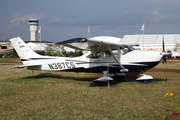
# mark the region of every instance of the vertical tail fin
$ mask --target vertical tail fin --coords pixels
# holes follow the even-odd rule
[[[34,58],[38,58],[42,57],[42,56],[36,53],[19,37],[17,37],[15,38],[10,39],[10,41],[16,51],[19,56],[21,60],[24,59]]]

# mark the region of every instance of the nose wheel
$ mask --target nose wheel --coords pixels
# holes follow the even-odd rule
[[[147,83],[153,80],[153,77],[152,76],[143,74],[142,76],[135,80],[137,81]]]
[[[141,82],[145,83],[148,83],[153,80],[153,77],[149,75],[144,74],[144,73],[143,69],[140,74],[141,75],[143,75],[135,80]]]

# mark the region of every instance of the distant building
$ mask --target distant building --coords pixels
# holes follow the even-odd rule
[[[32,41],[36,41],[37,39],[38,23],[40,21],[37,19],[29,19],[30,33],[31,33],[30,37],[31,35],[30,39],[31,38],[30,40]]]
[[[3,58],[4,58],[12,54],[13,47],[11,43],[8,41],[0,41],[0,57]]]
[[[43,41],[39,42],[41,41],[23,41],[28,45],[29,45],[32,50],[35,51],[41,51],[39,50],[44,51],[48,44],[53,44],[53,42]]]
[[[134,48],[140,48],[141,50],[145,49],[143,50],[161,50],[161,51],[163,50],[162,46],[162,42],[164,38],[165,50],[166,51],[170,51],[172,52],[172,56],[179,56],[180,49],[179,47],[176,53],[174,50],[174,49],[176,45],[176,43],[179,43],[180,45],[180,34],[163,34],[165,35],[161,34],[144,34],[139,35],[125,35],[122,39],[120,43],[123,44],[139,44],[140,46]]]
[[[5,58],[13,54],[13,48],[14,48],[10,42],[11,41],[0,41],[0,58]],[[28,44],[26,45],[30,45],[29,46],[32,50],[36,52],[39,51],[45,51],[45,47],[46,48],[48,44],[53,44],[53,42],[41,41],[41,44],[40,41],[25,41],[24,42]]]

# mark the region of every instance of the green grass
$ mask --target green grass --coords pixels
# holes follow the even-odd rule
[[[22,61],[18,58],[0,58],[0,61],[10,61],[19,62]]]
[[[156,66],[156,68],[160,68],[169,69],[180,69],[180,60],[167,60],[167,65],[166,62],[163,66],[162,62],[162,60],[158,66]]]
[[[145,73],[154,76],[154,82],[157,82],[159,84],[139,84],[134,80],[127,82],[122,82],[116,83],[116,86],[108,88],[106,87],[99,87],[87,78],[88,77],[97,76],[93,73],[87,73],[59,72],[37,71],[33,72],[28,70],[20,69],[8,69],[19,64],[5,64],[1,63],[0,66],[0,118],[4,120],[15,119],[15,120],[24,119],[81,119],[100,120],[98,119],[107,120],[120,120],[118,119],[127,120],[131,119],[134,120],[161,120],[168,114],[175,110],[175,108],[169,104],[171,104],[170,100],[163,96],[168,92],[173,92],[176,99],[180,101],[180,75],[176,73],[166,72],[167,73],[159,72],[153,72]],[[177,62],[172,63],[172,67],[177,69]],[[157,67],[161,68],[161,63]],[[167,78],[167,81],[164,80]],[[88,87],[93,86],[95,87]]]

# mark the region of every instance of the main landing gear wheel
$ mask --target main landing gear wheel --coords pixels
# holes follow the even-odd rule
[[[108,71],[103,71],[103,77],[97,79],[93,81],[97,83],[99,83],[101,85],[108,85],[108,80],[110,84],[113,80],[113,78],[107,76]]]

